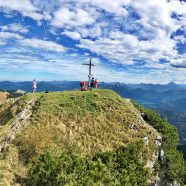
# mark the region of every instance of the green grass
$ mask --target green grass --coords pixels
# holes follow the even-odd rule
[[[122,98],[114,92],[110,90],[93,90],[84,92],[78,91],[43,93],[26,94],[21,98],[17,104],[17,109],[16,113],[18,113],[26,107],[28,101],[35,99],[37,100],[33,110],[33,114],[29,126],[17,136],[12,145],[16,149],[18,166],[16,166],[15,171],[12,171],[14,175],[18,174],[18,177],[25,177],[29,168],[41,154],[47,151],[53,155],[58,156],[66,150],[73,150],[77,154],[92,157],[99,153],[111,152],[116,150],[120,147],[126,147],[131,144],[138,142],[144,139],[144,137],[148,137],[149,143],[145,144],[142,151],[142,158],[145,163],[147,159],[153,159],[153,153],[157,150],[154,142],[158,134],[156,131],[141,118],[141,113],[135,108],[130,100]],[[20,169],[23,170],[19,175],[18,173]],[[9,152],[14,158],[14,153]],[[13,164],[11,167],[15,167]]]
[[[115,149],[120,146],[125,146],[133,142],[138,141],[146,136],[153,141],[157,135],[156,131],[142,120],[140,114],[130,101],[122,98],[112,91],[108,90],[91,90],[93,91],[82,92],[78,91],[64,92],[57,92],[45,94],[43,93],[39,93],[28,95],[27,100],[35,97],[39,97],[34,108],[34,112],[32,117],[31,124],[16,140],[16,144],[19,148],[21,156],[27,162],[34,159],[46,149],[55,153],[59,153],[69,145],[76,147],[78,153],[87,154],[96,154],[94,153],[109,151]],[[149,151],[147,157],[151,157],[154,146],[150,143]],[[135,125],[135,131],[130,130],[131,125]]]

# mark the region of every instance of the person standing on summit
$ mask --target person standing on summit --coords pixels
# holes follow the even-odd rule
[[[35,79],[34,79],[32,83],[32,91],[33,93],[36,92],[37,87],[37,83]]]
[[[94,78],[93,76],[90,83],[90,87],[91,89],[94,88]]]
[[[94,84],[94,88],[97,89],[98,87],[98,81],[99,80],[95,79]]]

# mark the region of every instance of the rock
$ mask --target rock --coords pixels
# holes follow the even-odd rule
[[[158,136],[155,141],[155,143],[157,146],[161,146],[162,142],[162,137],[160,136]]]
[[[159,156],[159,151],[155,151],[157,152],[153,153],[153,158],[157,160],[158,160]]]
[[[147,162],[146,167],[152,169],[153,169],[154,165],[154,162],[148,159]]]
[[[160,150],[159,157],[162,163],[163,162],[165,161],[164,152],[163,150]]]
[[[146,136],[145,135],[144,140],[144,141],[146,145],[149,141],[148,137]]]
[[[129,129],[133,132],[137,132],[138,131],[134,123],[133,123],[129,125]]]
[[[25,94],[26,92],[22,90],[18,89],[14,92],[18,94]]]
[[[180,186],[179,182],[178,184],[177,181],[175,181],[172,183],[167,184],[167,186]]]
[[[36,100],[33,99],[27,103],[27,107],[25,107],[23,111],[18,114],[13,122],[10,124],[9,129],[8,135],[6,134],[1,136],[0,141],[0,152],[4,151],[15,137],[17,133],[18,134],[21,131],[28,125],[30,117],[31,117],[33,110],[32,112],[32,107],[33,107],[36,101]]]

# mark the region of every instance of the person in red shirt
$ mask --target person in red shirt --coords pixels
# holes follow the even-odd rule
[[[81,81],[80,84],[80,89],[81,91],[85,91],[86,89],[86,82],[85,81]]]
[[[99,80],[95,79],[94,84],[94,88],[98,88],[98,81]]]

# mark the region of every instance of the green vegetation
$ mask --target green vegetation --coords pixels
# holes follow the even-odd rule
[[[186,162],[186,145],[178,145],[177,149],[182,152],[183,152],[184,158]]]
[[[2,125],[6,125],[7,123],[11,123],[10,122],[14,117],[17,110],[17,106],[15,105],[18,105],[10,102],[11,103],[4,102],[6,103],[1,104],[0,109],[0,119],[1,117],[0,122],[1,127]]]
[[[142,120],[139,112],[134,107],[132,103],[128,100],[123,99],[111,90],[93,90],[86,92],[75,91],[69,92],[57,92],[45,94],[41,93],[35,94],[38,98],[34,108],[34,112],[31,121],[31,125],[23,132],[18,136],[15,142],[16,145],[19,149],[20,156],[24,162],[31,162],[46,150],[54,152],[55,154],[60,154],[62,150],[67,148],[68,145],[75,146],[80,154],[93,154],[107,151],[111,151],[121,146],[125,146],[133,142],[136,142],[142,139],[146,136],[148,136],[149,140],[154,141],[157,135],[156,131]],[[152,150],[146,153],[146,157],[151,157],[155,148],[153,143],[151,143],[146,147]],[[135,130],[133,132],[130,127],[132,124]]]
[[[145,186],[147,182],[147,172],[144,167],[144,163],[140,162],[141,154],[143,143],[139,143],[137,144],[132,144],[128,147],[123,147],[116,150],[116,151],[97,154],[92,157],[84,157],[80,155],[72,153],[72,151],[67,152],[63,153],[58,157],[54,157],[49,153],[45,153],[39,156],[37,160],[35,165],[31,168],[29,172],[28,185],[36,186],[53,185],[89,185],[114,185],[141,186]]]
[[[177,150],[178,140],[178,134],[177,130],[174,126],[169,124],[166,118],[162,119],[161,118],[159,114],[151,110],[145,108],[135,103],[133,104],[140,110],[142,114],[144,119],[151,125],[161,134],[163,138],[162,149],[164,150],[165,154],[165,163],[161,164],[161,170],[165,172],[165,176],[168,181],[170,182],[176,180],[180,183],[182,183],[183,185],[185,174],[185,168],[183,154],[181,153]]]
[[[61,93],[61,92],[29,94],[23,99],[28,100],[33,98],[37,98],[36,104],[35,104],[30,126],[25,129],[15,140],[14,144],[18,148],[19,156],[19,160],[27,167],[32,167],[30,173],[30,180],[36,176],[37,178],[36,172],[40,172],[38,169],[39,164],[44,162],[37,159],[43,156],[43,153],[48,152],[50,157],[54,158],[57,163],[64,152],[68,151],[72,151],[72,154],[68,157],[73,159],[74,154],[83,159],[86,168],[91,162],[97,166],[101,164],[104,168],[104,171],[109,172],[110,176],[110,181],[111,181],[116,179],[118,183],[130,182],[137,185],[141,179],[145,182],[141,186],[146,184],[145,180],[151,177],[151,171],[143,166],[142,165],[146,164],[147,159],[153,159],[153,154],[157,147],[154,142],[158,135],[156,131],[142,120],[140,113],[133,105],[130,101],[122,98],[112,91],[108,90],[94,90],[85,92],[75,91]],[[128,155],[123,156],[126,160],[123,169],[124,173],[122,175],[116,174],[118,167],[113,167],[116,163],[114,159],[111,161],[112,166],[102,160],[94,159],[99,154],[103,154],[108,153],[110,157],[116,157],[115,154],[121,146]],[[144,137],[148,137],[150,142],[142,146],[144,147],[139,149],[140,152],[132,154],[130,150],[130,146],[144,140]],[[80,169],[77,167],[69,173],[65,173],[66,177],[76,174],[73,172]],[[87,173],[86,178],[92,180],[96,179]],[[104,184],[106,180],[100,180],[97,177],[97,182],[102,181]],[[82,182],[83,177],[78,179]],[[45,169],[47,176],[49,173]],[[61,168],[58,173],[60,175]],[[145,175],[140,178],[140,175]]]
[[[166,179],[170,182],[176,180],[183,183],[184,172],[183,157],[176,149],[178,138],[176,129],[168,123],[166,119],[161,119],[159,115],[138,105],[134,104],[129,99],[123,99],[114,92],[109,90],[93,90],[84,92],[76,91],[44,93],[26,94],[14,104],[16,108],[14,111],[14,116],[22,111],[28,104],[32,100],[36,100],[34,107],[32,108],[33,112],[28,125],[22,132],[18,134],[8,147],[4,151],[0,158],[0,176],[8,183],[14,185],[18,183],[30,185],[62,185],[115,185],[140,186],[147,185],[147,180],[154,180],[159,173],[164,171]],[[165,153],[165,162],[158,162],[153,155],[160,151],[159,147],[156,143],[157,137],[161,134],[163,138],[163,149]],[[6,175],[1,174],[1,168],[3,171],[5,166],[7,171]],[[147,166],[147,161],[154,165],[154,168]],[[2,132],[8,126],[8,122],[2,128]],[[143,114],[144,120],[142,119],[141,114]],[[6,134],[8,137],[8,129]]]
[[[21,97],[14,98],[10,98],[8,99],[7,97],[7,100],[0,104],[0,126],[7,125],[8,125],[14,120],[16,115],[22,111],[27,104],[27,101],[32,97],[28,96],[23,96]]]

